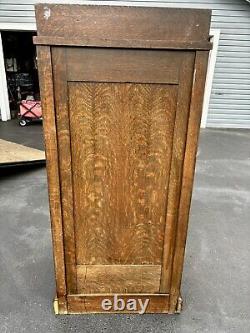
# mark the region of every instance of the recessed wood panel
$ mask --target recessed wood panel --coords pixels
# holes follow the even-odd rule
[[[178,84],[181,65],[183,58],[183,54],[178,51],[167,52],[160,50],[107,49],[101,48],[73,48],[66,49],[67,69],[68,81],[82,81],[105,82],[124,82],[147,83],[157,83]]]
[[[77,265],[77,291],[79,294],[120,293],[159,293],[161,272],[161,265]]]
[[[169,176],[177,94],[177,86],[152,84],[104,83],[68,83],[69,97],[69,109],[71,144],[74,203],[74,213],[76,236],[76,256],[77,264],[89,265],[94,264],[161,264],[165,226],[167,194]]]

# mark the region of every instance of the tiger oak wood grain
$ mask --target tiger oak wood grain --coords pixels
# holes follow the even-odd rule
[[[183,161],[185,152],[186,140],[189,112],[191,90],[193,77],[192,77],[195,55],[193,52],[186,53],[181,67],[179,79],[179,90],[175,123],[175,128],[173,134],[173,144],[171,166],[166,212],[165,237],[164,243],[163,258],[161,285],[160,292],[168,293],[170,289],[175,241],[175,233],[178,216],[179,203],[180,197],[180,192],[182,185]]]
[[[75,253],[75,234],[73,204],[72,172],[71,165],[71,152],[69,128],[67,90],[67,74],[65,50],[62,48],[56,48],[52,50],[53,71],[54,81],[55,107],[57,130],[58,144],[59,166],[62,210],[63,216],[64,238],[64,249],[66,268],[67,287],[68,291],[72,293],[76,291],[76,270],[75,266],[76,262]]]
[[[180,311],[182,302],[180,288],[197,147],[209,46],[208,40],[211,11],[207,10],[192,10],[182,9],[38,4],[36,10],[38,32],[37,43],[39,71],[44,117],[44,124],[50,204],[57,289],[55,304],[56,313],[104,313],[101,304],[104,297],[112,300],[116,292],[126,301],[131,298],[150,300],[146,313],[174,313]]]
[[[159,293],[161,272],[161,265],[77,265],[77,293],[80,294],[117,293],[158,293]]]
[[[171,156],[171,140],[167,139],[172,135],[174,125],[177,90],[175,86],[133,84],[82,83],[69,83],[70,126],[71,138],[75,212],[77,260],[77,264],[161,264],[165,221],[165,208]]]
[[[60,299],[60,308],[62,313],[67,312],[67,307],[65,297],[67,292],[66,285],[66,277],[64,261],[64,243],[61,207],[61,202],[58,153],[58,148],[54,107],[53,83],[52,70],[50,47],[37,47],[37,52],[39,71],[40,94],[42,99],[43,119],[43,129],[45,145],[46,161],[48,184],[49,200],[51,221],[54,261],[56,280],[56,286],[57,294]]]
[[[190,208],[194,175],[199,133],[199,126],[196,124],[200,124],[202,111],[203,94],[206,78],[206,71],[208,59],[208,52],[202,52],[198,51],[196,52],[194,73],[191,96],[191,101],[188,125],[187,134],[185,154],[183,162],[182,184],[179,207],[178,219],[176,224],[175,239],[175,250],[172,267],[172,277],[170,295],[170,307],[169,311],[173,313],[176,307],[176,303],[180,293],[180,288],[186,240],[188,224],[188,217]]]

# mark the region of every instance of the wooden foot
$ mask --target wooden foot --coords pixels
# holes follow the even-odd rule
[[[53,306],[55,315],[66,314],[68,313],[67,308],[67,304],[65,298],[63,297],[59,299],[60,298],[56,297],[55,298],[53,302]]]
[[[180,314],[182,310],[183,301],[181,296],[179,296],[177,301],[176,312],[178,314]]]
[[[58,299],[56,297],[53,302],[53,306],[55,315],[58,315],[59,313]]]

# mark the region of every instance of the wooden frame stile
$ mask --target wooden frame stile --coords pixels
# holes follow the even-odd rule
[[[54,90],[55,110],[56,114],[59,158],[59,169],[61,189],[62,214],[64,230],[64,244],[65,264],[66,276],[67,294],[71,293],[76,294],[76,268],[75,245],[74,215],[73,204],[73,195],[71,159],[71,144],[69,128],[67,89],[67,82],[66,78],[67,74],[66,57],[66,52],[64,48],[51,48],[51,54],[53,66]]]
[[[181,186],[181,179],[183,167],[183,158],[185,150],[186,135],[189,109],[189,101],[192,84],[192,77],[195,52],[190,52],[184,60],[180,72],[180,88],[177,101],[176,119],[173,138],[171,169],[168,190],[165,238],[163,253],[163,261],[161,279],[161,285],[160,292],[170,292],[172,271],[172,264],[175,244],[173,235],[175,231],[177,222],[178,204],[180,196]],[[185,112],[185,118],[178,117],[178,113],[182,112]]]
[[[206,75],[206,69],[208,58],[208,51],[196,51],[191,98],[187,133],[187,137],[184,157],[183,166],[182,183],[180,197],[178,218],[174,233],[175,237],[174,242],[175,246],[172,268],[172,273],[169,310],[170,313],[179,312],[182,304],[182,300],[180,296],[180,289],[182,274],[188,225],[188,220],[191,201],[193,184],[195,167],[200,125],[202,113],[203,91],[205,85]]]
[[[67,313],[67,305],[66,296],[67,292],[66,285],[66,278],[64,252],[64,238],[61,205],[61,199],[59,178],[59,168],[57,134],[54,103],[53,80],[50,46],[37,46],[37,55],[39,67],[39,71],[40,91],[42,99],[43,116],[44,120],[43,124],[46,152],[46,160],[48,183],[51,224],[54,257],[54,261],[56,281],[56,296],[54,302],[54,309],[56,314],[60,313],[65,314]]]

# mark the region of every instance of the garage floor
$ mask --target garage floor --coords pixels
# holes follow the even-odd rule
[[[38,150],[42,150],[44,149],[42,129],[42,125],[41,121],[38,121],[34,122],[30,125],[23,127],[20,126],[17,119],[15,119],[10,121],[4,122],[0,121],[0,139],[6,140],[9,141],[33,148],[40,149]]]
[[[52,301],[55,289],[54,282],[46,177],[45,168],[16,171],[6,175],[0,179],[0,209],[1,213],[0,252],[0,333],[17,332],[143,332],[229,332],[250,333],[250,152],[250,130],[204,130],[201,135],[195,185],[193,198],[182,288],[184,300],[184,308],[182,314],[173,316],[161,315],[98,315],[64,316],[55,317],[52,310]],[[30,142],[31,137],[27,134],[26,142]]]

